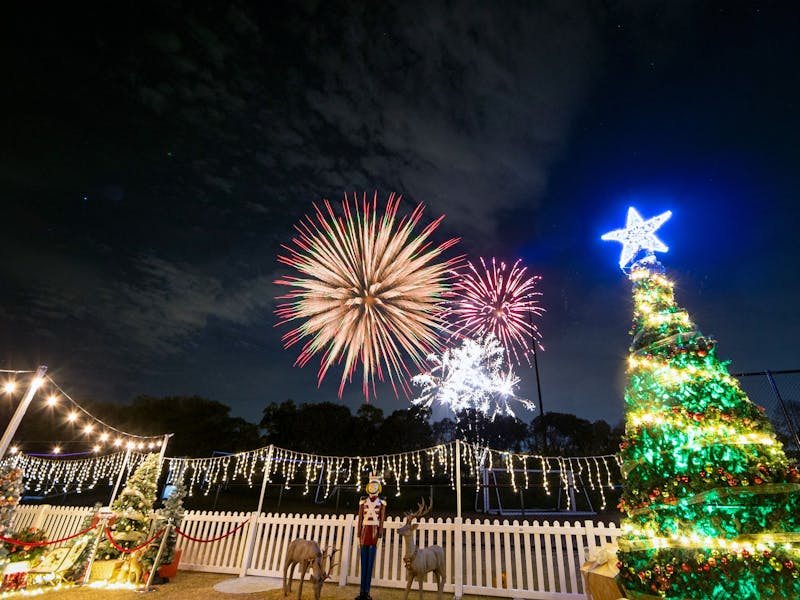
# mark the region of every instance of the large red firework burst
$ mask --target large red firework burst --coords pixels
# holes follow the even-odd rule
[[[517,260],[510,268],[505,263],[492,258],[490,267],[481,256],[479,270],[471,261],[458,271],[452,298],[448,305],[456,336],[478,338],[493,333],[503,346],[508,360],[520,364],[523,356],[530,365],[530,355],[534,342],[541,347],[541,333],[533,318],[542,315],[545,310],[539,303],[541,293],[535,288],[541,276],[527,276],[527,267],[520,266],[521,260]]]
[[[384,370],[397,394],[398,384],[408,392],[406,358],[422,368],[426,355],[440,347],[440,336],[445,327],[440,315],[442,294],[447,290],[449,273],[461,258],[438,262],[437,257],[459,240],[453,238],[435,247],[428,239],[443,220],[441,216],[415,234],[414,229],[423,214],[423,205],[419,204],[409,216],[396,217],[401,196],[390,195],[384,212],[379,215],[377,191],[370,202],[365,193],[359,201],[354,194],[352,205],[346,194],[342,203],[343,215],[337,216],[329,201],[323,200],[324,210],[314,203],[314,216],[306,216],[295,228],[298,234],[292,240],[293,246],[282,246],[289,253],[278,260],[301,274],[281,278],[275,283],[292,288],[276,311],[281,325],[296,320],[300,324],[282,337],[287,348],[303,340],[304,344],[295,364],[303,367],[317,352],[322,354],[318,377],[320,384],[333,363],[342,363],[343,369],[339,389],[339,397],[360,362],[363,367],[363,390],[367,399],[377,380],[384,381]]]

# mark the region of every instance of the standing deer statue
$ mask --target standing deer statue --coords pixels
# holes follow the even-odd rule
[[[301,569],[298,596],[298,600],[301,600],[303,583],[307,572],[310,566],[312,572],[310,578],[314,586],[314,600],[319,600],[323,583],[329,577],[334,566],[333,559],[336,550],[322,552],[317,542],[301,539],[291,541],[287,549],[283,572],[283,584],[284,596],[288,596],[291,592],[291,584],[295,567],[298,563]],[[328,563],[327,568],[325,564],[326,558]],[[288,573],[288,585],[287,582],[287,571]]]
[[[437,599],[441,600],[446,567],[444,549],[437,545],[424,548],[418,548],[414,540],[414,534],[418,527],[414,520],[429,513],[432,508],[432,497],[429,504],[425,506],[424,498],[419,504],[418,509],[414,512],[409,511],[405,513],[405,524],[396,531],[405,541],[406,549],[403,560],[407,570],[407,583],[403,600],[408,600],[409,591],[415,578],[419,583],[419,598],[422,600],[423,590],[423,584],[428,572],[433,572],[436,580],[438,591]]]

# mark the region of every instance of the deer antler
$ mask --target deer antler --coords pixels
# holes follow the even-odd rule
[[[410,523],[413,519],[421,517],[427,515],[431,511],[432,507],[432,497],[430,497],[430,501],[428,506],[425,505],[424,498],[419,503],[416,511],[406,511],[404,515],[406,519],[406,523]]]
[[[323,553],[323,570],[326,574],[330,575],[331,571],[339,564],[334,562],[334,556],[339,549],[335,548],[329,550],[329,547],[326,547]],[[327,558],[327,566],[324,564]]]

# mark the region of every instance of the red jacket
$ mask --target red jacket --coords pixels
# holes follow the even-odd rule
[[[377,545],[378,540],[382,534],[386,510],[386,501],[378,496],[369,496],[361,499],[359,505],[357,531],[359,541],[361,545],[372,546]]]

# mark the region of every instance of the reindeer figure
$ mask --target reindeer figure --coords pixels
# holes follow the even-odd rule
[[[423,592],[423,584],[428,572],[433,572],[435,577],[438,589],[437,599],[441,600],[444,583],[445,565],[444,549],[437,545],[424,548],[418,548],[414,540],[414,534],[419,526],[413,520],[428,514],[432,508],[432,497],[428,506],[426,507],[423,499],[419,504],[416,512],[405,512],[406,523],[396,531],[405,540],[406,548],[403,560],[407,570],[407,584],[403,600],[407,600],[410,588],[415,578],[419,581],[419,598],[422,600]]]
[[[301,539],[297,539],[289,543],[286,554],[283,572],[283,584],[284,596],[288,596],[291,592],[291,584],[295,567],[299,563],[301,568],[298,600],[302,598],[302,588],[306,573],[310,566],[312,571],[310,579],[314,586],[314,600],[319,600],[323,583],[329,577],[334,566],[333,559],[336,550],[322,552],[317,542]],[[324,563],[327,558],[328,565],[327,569]],[[288,586],[287,583],[287,570],[288,572]]]

